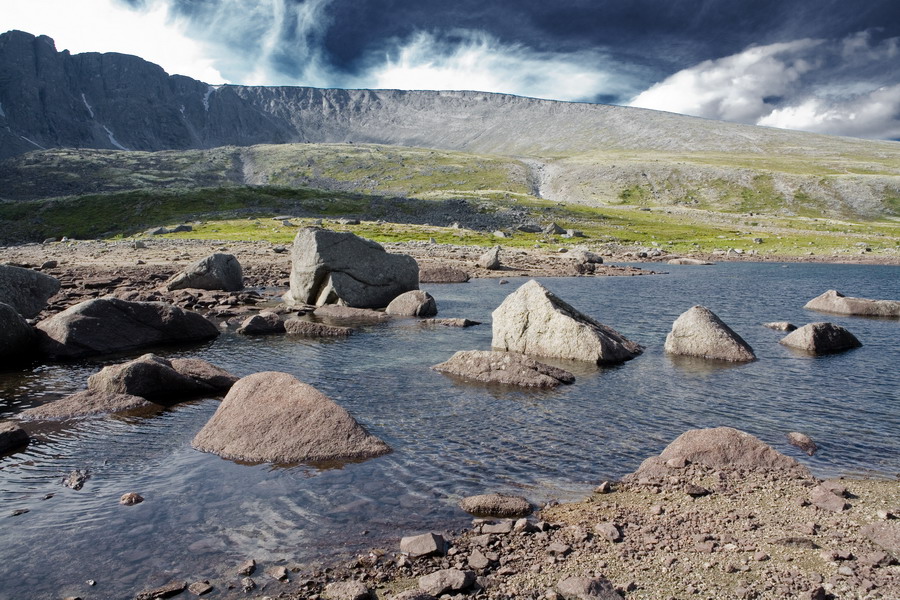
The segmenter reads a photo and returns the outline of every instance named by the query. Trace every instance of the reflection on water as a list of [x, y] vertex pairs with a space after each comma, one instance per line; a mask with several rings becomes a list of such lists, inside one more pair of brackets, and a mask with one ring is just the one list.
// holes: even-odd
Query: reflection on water
[[[490, 312], [524, 280], [501, 286], [494, 280], [426, 287], [437, 299], [442, 317], [464, 317], [485, 323], [471, 328], [421, 327], [412, 319], [359, 327], [357, 334], [341, 340], [307, 340], [281, 336], [249, 338], [228, 334], [209, 344], [171, 354], [198, 356], [241, 375], [264, 370], [286, 371], [326, 393], [395, 450], [380, 458], [321, 469], [311, 466], [242, 465], [191, 449], [190, 441], [218, 407], [217, 398], [203, 398], [147, 416], [99, 418], [35, 428], [35, 441], [24, 451], [0, 459], [0, 598], [87, 596], [113, 599], [172, 579], [212, 577], [246, 559], [304, 561], [327, 560], [339, 548], [389, 547], [402, 534], [464, 525], [469, 519], [454, 504], [462, 496], [489, 491], [519, 492], [534, 501], [579, 498], [601, 480], [622, 476], [688, 428], [729, 425], [751, 432], [825, 476], [850, 472], [894, 476], [900, 469], [900, 388], [898, 336], [900, 321], [828, 316], [857, 336], [865, 346], [852, 352], [821, 357], [798, 356], [777, 342], [785, 334], [762, 327], [763, 322], [788, 319], [797, 325], [824, 320], [822, 315], [802, 309], [806, 301], [833, 287], [853, 296], [896, 298], [900, 268], [830, 265], [725, 264], [701, 268], [669, 266], [670, 275], [649, 277], [547, 279], [541, 281], [566, 301], [647, 347], [643, 355], [622, 365], [602, 369], [566, 361], [552, 363], [575, 373], [576, 383], [550, 391], [527, 391], [462, 383], [429, 369], [458, 351], [491, 347]], [[706, 305], [753, 346], [759, 360], [739, 365], [665, 356], [661, 347], [674, 319], [696, 303]], [[0, 375], [0, 417], [9, 418], [24, 409], [82, 388], [89, 375], [114, 359], [47, 365]], [[810, 458], [786, 443], [785, 434], [797, 430], [811, 435], [821, 450]], [[63, 476], [76, 469], [89, 470], [92, 476], [79, 492], [62, 486]], [[130, 508], [118, 505], [118, 497], [134, 490], [146, 501]]]

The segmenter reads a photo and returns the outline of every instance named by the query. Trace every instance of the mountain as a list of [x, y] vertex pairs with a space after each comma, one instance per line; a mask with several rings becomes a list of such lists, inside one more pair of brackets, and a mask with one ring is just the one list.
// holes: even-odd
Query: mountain
[[0, 158], [14, 158], [5, 168], [15, 170], [19, 155], [41, 149], [75, 148], [129, 151], [195, 150], [231, 146], [296, 143], [359, 143], [427, 148], [512, 158], [528, 168], [535, 195], [583, 203], [642, 202], [712, 207], [725, 203], [739, 210], [810, 207], [823, 213], [870, 217], [898, 214], [900, 202], [900, 143], [843, 138], [721, 122], [635, 108], [552, 101], [477, 92], [318, 89], [305, 87], [213, 86], [186, 77], [166, 74], [160, 67], [136, 57], [119, 54], [57, 52], [52, 38], [13, 31], [0, 35]]

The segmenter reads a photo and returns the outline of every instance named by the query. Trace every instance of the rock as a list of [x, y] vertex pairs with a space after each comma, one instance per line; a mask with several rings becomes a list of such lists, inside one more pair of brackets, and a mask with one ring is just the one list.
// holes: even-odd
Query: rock
[[252, 575], [256, 568], [256, 561], [252, 559], [248, 559], [240, 565], [237, 570], [237, 574], [247, 576]]
[[283, 566], [271, 566], [265, 569], [265, 574], [274, 579], [280, 581], [286, 580], [288, 576], [287, 572], [287, 568]]
[[245, 577], [241, 579], [241, 584], [242, 590], [246, 593], [252, 591], [256, 586], [255, 581], [249, 577]]
[[524, 497], [494, 493], [466, 497], [459, 501], [459, 507], [463, 510], [478, 517], [512, 518], [525, 517], [533, 512], [533, 507]]
[[235, 460], [283, 463], [370, 458], [390, 452], [390, 446], [369, 433], [345, 410], [319, 391], [286, 373], [262, 372], [242, 378], [231, 389], [213, 416], [191, 442], [194, 448]]
[[423, 576], [418, 579], [419, 588], [423, 591], [434, 596], [439, 596], [444, 593], [460, 591], [469, 588], [475, 581], [476, 577], [474, 572], [468, 570], [464, 571], [457, 569], [451, 568], [437, 571], [433, 573]]
[[803, 308], [836, 314], [864, 316], [900, 318], [900, 301], [888, 300], [874, 300], [862, 298], [847, 297], [835, 290], [829, 290], [821, 295], [809, 301]]
[[574, 383], [574, 375], [564, 370], [541, 363], [519, 353], [483, 351], [457, 351], [450, 359], [431, 368], [439, 372], [455, 375], [465, 379], [483, 382], [534, 388], [553, 388], [562, 383]]
[[213, 339], [219, 335], [218, 328], [201, 315], [159, 302], [130, 302], [108, 297], [82, 302], [37, 324], [39, 349], [49, 357], [68, 359], [137, 349], [154, 345], [197, 342]]
[[420, 321], [420, 324], [425, 325], [430, 325], [450, 327], [459, 327], [464, 328], [482, 324], [480, 322], [462, 318], [433, 318], [431, 319], [424, 319]]
[[834, 493], [830, 490], [821, 486], [817, 486], [810, 492], [810, 503], [818, 508], [838, 513], [842, 512], [849, 506], [842, 497]]
[[261, 311], [261, 312], [246, 319], [237, 330], [238, 333], [249, 335], [263, 335], [285, 333], [285, 326], [279, 314], [269, 311]]
[[215, 253], [189, 265], [184, 271], [176, 275], [167, 283], [166, 287], [169, 291], [189, 288], [196, 289], [234, 291], [243, 290], [243, 275], [242, 268], [236, 257], [230, 254], [220, 253]]
[[517, 227], [516, 229], [521, 232], [526, 233], [542, 233], [542, 228], [535, 224], [524, 224]]
[[556, 589], [560, 596], [565, 600], [621, 600], [622, 596], [617, 592], [609, 580], [602, 577], [569, 577], [558, 582]]
[[547, 548], [547, 552], [552, 555], [561, 556], [566, 556], [571, 553], [572, 548], [568, 545], [560, 542], [552, 542]]
[[188, 591], [193, 595], [200, 596], [206, 594], [210, 592], [214, 589], [208, 580], [203, 580], [205, 581], [200, 581], [191, 583], [188, 587]]
[[590, 251], [582, 249], [577, 249], [568, 255], [579, 263], [588, 264], [603, 264], [604, 260], [600, 255]]
[[900, 558], [900, 522], [891, 521], [885, 522], [878, 522], [867, 524], [861, 528], [860, 533], [874, 543], [892, 555], [896, 558]]
[[345, 321], [365, 323], [374, 323], [383, 322], [389, 320], [390, 316], [382, 312], [369, 309], [363, 309], [351, 307], [330, 305], [324, 305], [315, 309], [314, 313], [317, 317], [337, 321]]
[[793, 331], [797, 329], [797, 327], [791, 323], [786, 321], [780, 321], [776, 322], [767, 322], [762, 325], [768, 328], [779, 331], [785, 331], [789, 332]]
[[193, 230], [191, 225], [182, 224], [176, 226], [168, 231], [168, 233], [175, 233], [190, 232]]
[[478, 266], [488, 270], [498, 270], [502, 268], [500, 257], [501, 246], [498, 245], [491, 248], [482, 254], [477, 261]]
[[185, 590], [188, 587], [186, 582], [182, 581], [177, 581], [149, 590], [143, 591], [136, 595], [134, 600], [153, 600], [161, 598], [168, 598], [179, 594]]
[[534, 280], [530, 280], [507, 297], [493, 313], [493, 333], [492, 346], [497, 349], [518, 352], [523, 354], [586, 361], [598, 364], [614, 364], [629, 360], [642, 352], [642, 347], [626, 338], [611, 328], [579, 312]]
[[[238, 380], [234, 376], [200, 359], [182, 359], [181, 365], [187, 365], [186, 372], [191, 370], [199, 374], [206, 373], [206, 377], [202, 376], [194, 377], [187, 373], [182, 373], [176, 370], [174, 363], [152, 354], [146, 354], [134, 360], [105, 367], [88, 378], [88, 388], [93, 391], [120, 394], [129, 394], [149, 399], [166, 399], [175, 396], [184, 396], [225, 391]], [[212, 380], [220, 385], [214, 387]]]
[[66, 419], [85, 416], [117, 413], [153, 406], [150, 402], [143, 398], [136, 395], [92, 390], [85, 390], [45, 404], [22, 411], [20, 415], [23, 420], [43, 420]]
[[385, 309], [386, 314], [397, 316], [426, 317], [432, 317], [438, 313], [436, 302], [433, 297], [427, 292], [420, 290], [414, 290], [404, 293], [392, 300]]
[[419, 283], [461, 283], [468, 282], [471, 276], [465, 271], [458, 268], [445, 265], [419, 265]]
[[715, 264], [703, 260], [691, 258], [686, 258], [680, 257], [678, 258], [673, 258], [668, 260], [666, 264], [675, 265], [702, 266], [707, 266]]
[[239, 378], [229, 372], [214, 365], [204, 360], [195, 358], [174, 358], [169, 361], [172, 367], [179, 373], [195, 380], [211, 388], [217, 392], [227, 392]]
[[408, 590], [393, 596], [390, 600], [437, 600], [434, 596], [420, 590]]
[[547, 225], [542, 229], [542, 233], [549, 235], [558, 235], [565, 234], [566, 230], [554, 222]]
[[501, 535], [511, 533], [514, 527], [514, 521], [505, 520], [497, 523], [486, 523], [481, 526], [481, 533], [486, 534], [497, 534]]
[[342, 581], [330, 583], [325, 586], [325, 598], [332, 600], [367, 600], [371, 597], [369, 589], [362, 582], [356, 581]]
[[364, 239], [348, 232], [337, 232], [308, 227], [300, 230], [295, 238], [291, 252], [292, 264], [290, 279], [290, 290], [285, 295], [285, 301], [289, 304], [310, 304], [314, 305], [337, 304], [361, 308], [382, 308], [399, 295], [419, 287], [419, 266], [411, 256], [389, 254], [376, 242]]
[[30, 439], [27, 433], [17, 424], [11, 421], [0, 421], [0, 455], [28, 445]]
[[674, 322], [665, 342], [665, 352], [672, 354], [735, 362], [755, 361], [755, 355], [751, 347], [712, 312], [705, 307], [697, 305], [680, 315]]
[[625, 477], [625, 481], [638, 481], [644, 478], [651, 479], [660, 479], [678, 471], [667, 466], [666, 461], [675, 458], [683, 458], [691, 463], [703, 465], [709, 468], [727, 470], [736, 469], [788, 471], [802, 477], [809, 477], [809, 471], [795, 460], [778, 452], [754, 436], [730, 427], [719, 427], [707, 429], [696, 429], [685, 432], [668, 445], [659, 456], [645, 459], [636, 472]]
[[818, 448], [814, 441], [807, 435], [797, 432], [792, 432], [787, 434], [788, 442], [792, 445], [797, 447], [805, 452], [810, 456], [814, 455]]
[[863, 346], [859, 340], [851, 333], [841, 326], [827, 322], [818, 322], [805, 325], [789, 334], [780, 340], [780, 344], [816, 355], [835, 353]]
[[345, 327], [333, 326], [301, 319], [295, 317], [284, 322], [284, 327], [287, 334], [314, 338], [321, 337], [345, 337], [351, 335], [353, 331], [351, 328]]
[[119, 501], [119, 503], [123, 505], [130, 506], [138, 504], [144, 501], [144, 498], [140, 495], [134, 492], [130, 492], [122, 495]]
[[60, 282], [54, 277], [29, 269], [8, 265], [0, 265], [0, 303], [9, 305], [18, 313], [25, 318], [35, 318], [46, 306], [48, 301], [60, 288]]
[[595, 524], [593, 530], [598, 536], [611, 542], [620, 542], [623, 538], [620, 528], [617, 525], [607, 522]]
[[404, 537], [400, 540], [400, 551], [406, 553], [412, 558], [433, 555], [441, 555], [445, 553], [447, 543], [441, 535], [433, 533], [427, 533], [421, 535]]
[[76, 469], [69, 473], [64, 477], [62, 482], [64, 486], [74, 490], [80, 490], [91, 476], [90, 470], [84, 470]]
[[7, 362], [22, 362], [31, 357], [36, 346], [36, 339], [34, 330], [16, 310], [15, 308], [7, 304], [0, 302], [0, 360]]

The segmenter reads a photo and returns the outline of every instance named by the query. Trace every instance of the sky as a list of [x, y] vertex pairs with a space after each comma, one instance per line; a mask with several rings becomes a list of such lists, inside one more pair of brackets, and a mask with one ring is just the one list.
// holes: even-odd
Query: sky
[[187, 75], [211, 84], [278, 85], [382, 89], [477, 90], [568, 101], [593, 102], [648, 108], [721, 120], [865, 138], [900, 140], [900, 0], [452, 0], [0, 0], [0, 32], [17, 29], [54, 38], [59, 51], [132, 53], [162, 66], [168, 73]]

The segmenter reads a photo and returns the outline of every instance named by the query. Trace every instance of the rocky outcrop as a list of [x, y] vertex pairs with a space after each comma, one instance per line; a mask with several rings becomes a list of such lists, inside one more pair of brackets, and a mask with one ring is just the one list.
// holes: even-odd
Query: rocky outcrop
[[0, 360], [18, 362], [29, 357], [33, 354], [35, 345], [35, 334], [33, 329], [13, 307], [4, 303], [0, 302]]
[[676, 319], [665, 341], [665, 352], [672, 354], [735, 362], [755, 361], [755, 355], [751, 347], [736, 333], [707, 308], [699, 305], [691, 308]]
[[666, 447], [660, 455], [646, 459], [635, 472], [625, 477], [625, 481], [639, 481], [643, 479], [660, 480], [690, 464], [699, 464], [712, 469], [735, 470], [734, 469], [787, 471], [802, 476], [809, 477], [809, 471], [795, 460], [775, 450], [754, 436], [730, 427], [689, 430], [681, 435]]
[[411, 256], [387, 253], [381, 245], [348, 232], [338, 232], [310, 227], [300, 230], [294, 240], [291, 252], [292, 264], [290, 279], [290, 290], [285, 295], [285, 301], [289, 304], [308, 304], [317, 306], [335, 304], [361, 308], [383, 308], [399, 295], [408, 291], [418, 289], [418, 264]]
[[166, 288], [170, 291], [189, 288], [211, 290], [238, 291], [244, 288], [242, 267], [234, 255], [222, 253], [215, 253], [189, 265], [184, 271], [176, 275], [167, 283]]
[[404, 293], [398, 296], [389, 303], [385, 310], [386, 314], [397, 316], [426, 317], [433, 317], [438, 313], [436, 301], [429, 293], [421, 290], [414, 290]]
[[60, 289], [60, 282], [53, 277], [33, 270], [9, 265], [0, 265], [0, 303], [9, 305], [25, 318], [34, 318], [46, 307], [48, 299], [54, 295]]
[[225, 458], [244, 461], [284, 463], [369, 458], [382, 455], [390, 451], [390, 446], [369, 433], [344, 409], [319, 391], [286, 373], [261, 372], [243, 378], [234, 385], [213, 416], [195, 437], [192, 444], [196, 449], [217, 454]]
[[527, 517], [533, 511], [533, 507], [524, 497], [492, 493], [466, 497], [459, 501], [459, 507], [463, 510], [478, 517], [509, 518]]
[[329, 325], [298, 318], [294, 317], [284, 322], [285, 332], [291, 335], [314, 338], [333, 337], [345, 337], [350, 335], [354, 332], [352, 328]]
[[852, 297], [847, 297], [835, 290], [829, 290], [821, 295], [809, 301], [803, 308], [834, 314], [894, 318], [900, 318], [900, 301], [890, 300], [876, 300]]
[[149, 399], [166, 399], [174, 397], [225, 392], [239, 379], [235, 376], [201, 359], [176, 359], [179, 361], [170, 361], [152, 354], [146, 354], [134, 360], [105, 367], [88, 378], [88, 388], [93, 391], [117, 394], [128, 394]]
[[780, 340], [780, 344], [816, 355], [835, 353], [863, 346], [861, 342], [851, 333], [846, 329], [838, 325], [827, 322], [809, 323], [795, 330]]
[[509, 352], [475, 351], [459, 351], [446, 361], [432, 367], [436, 371], [453, 375], [466, 379], [487, 383], [509, 385], [532, 388], [553, 388], [563, 383], [574, 383], [575, 377], [567, 371], [538, 362], [522, 354]]
[[39, 349], [42, 353], [52, 358], [68, 359], [137, 349], [157, 345], [206, 341], [218, 337], [219, 331], [215, 325], [201, 315], [159, 302], [132, 302], [111, 298], [103, 298], [82, 302], [37, 324]]
[[16, 423], [9, 421], [0, 421], [0, 455], [15, 450], [28, 444], [30, 438], [26, 432]]
[[640, 354], [643, 350], [640, 345], [629, 340], [611, 328], [578, 311], [566, 303], [535, 280], [531, 280], [509, 295], [498, 308], [493, 311], [493, 332], [492, 347], [528, 355], [552, 357], [592, 362], [598, 364], [614, 364], [629, 360]]
[[251, 316], [243, 321], [237, 332], [246, 335], [265, 335], [276, 334], [285, 332], [285, 325], [281, 318], [277, 313], [270, 311], [261, 311], [260, 313]]
[[434, 265], [420, 264], [419, 269], [419, 283], [461, 283], [468, 282], [470, 278], [470, 274], [461, 269], [446, 265]]
[[25, 410], [20, 414], [24, 420], [48, 420], [67, 419], [95, 415], [119, 413], [154, 406], [146, 399], [136, 395], [94, 390], [89, 389], [65, 397], [58, 400]]

